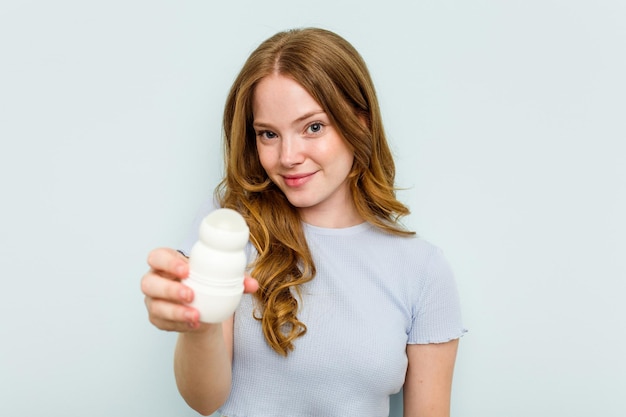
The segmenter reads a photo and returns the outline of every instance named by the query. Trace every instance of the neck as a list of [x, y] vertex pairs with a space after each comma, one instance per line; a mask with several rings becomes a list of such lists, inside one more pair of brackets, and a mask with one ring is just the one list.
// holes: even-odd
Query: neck
[[300, 210], [300, 214], [301, 218], [304, 222], [313, 226], [327, 228], [345, 228], [357, 225], [363, 223], [364, 219], [358, 214], [355, 207], [351, 207], [351, 209], [342, 211], [338, 213], [334, 212], [317, 211], [313, 212], [303, 209]]

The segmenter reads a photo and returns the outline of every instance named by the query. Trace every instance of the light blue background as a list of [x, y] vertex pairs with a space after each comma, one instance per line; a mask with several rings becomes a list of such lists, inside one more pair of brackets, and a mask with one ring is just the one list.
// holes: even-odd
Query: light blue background
[[196, 416], [177, 394], [172, 373], [173, 334], [158, 331], [148, 324], [139, 285], [148, 251], [155, 246], [174, 246], [182, 239], [198, 206], [214, 186], [220, 172], [221, 111], [226, 92], [244, 59], [258, 43], [280, 29], [316, 25], [336, 31], [352, 42], [367, 60], [378, 89], [390, 139], [397, 157], [398, 185], [408, 188], [399, 195], [415, 213], [409, 222], [423, 237], [443, 247], [457, 274], [466, 325], [471, 331], [461, 342], [453, 394], [453, 415], [462, 417], [593, 416], [626, 416], [625, 394], [626, 196], [626, 3], [620, 0], [578, 1], [355, 1], [118, 1], [21, 1], [0, 4], [0, 174], [2, 201], [0, 228], [0, 269], [2, 276], [0, 311], [0, 416]]

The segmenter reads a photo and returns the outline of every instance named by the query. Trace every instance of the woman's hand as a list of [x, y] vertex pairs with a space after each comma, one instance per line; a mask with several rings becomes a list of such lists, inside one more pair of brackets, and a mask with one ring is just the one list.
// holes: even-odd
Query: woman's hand
[[[175, 250], [167, 248], [159, 248], [150, 252], [147, 260], [150, 270], [141, 278], [141, 289], [145, 296], [145, 303], [148, 311], [150, 323], [162, 330], [182, 332], [200, 331], [206, 328], [199, 320], [199, 312], [194, 308], [187, 305], [193, 300], [194, 295], [192, 289], [180, 282], [189, 276], [189, 268], [187, 258]], [[256, 291], [258, 287], [257, 281], [247, 276], [244, 280], [244, 292], [249, 293]]]

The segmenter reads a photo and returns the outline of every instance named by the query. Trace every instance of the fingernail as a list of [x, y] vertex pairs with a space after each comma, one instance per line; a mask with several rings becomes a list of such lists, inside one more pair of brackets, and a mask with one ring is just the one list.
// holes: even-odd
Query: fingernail
[[186, 302], [190, 302], [191, 300], [191, 291], [187, 288], [181, 288], [179, 295], [182, 301]]
[[185, 266], [183, 265], [178, 265], [175, 269], [176, 274], [180, 276], [182, 276], [185, 272]]
[[199, 323], [197, 315], [195, 311], [188, 310], [184, 312], [184, 317], [187, 322], [188, 326], [193, 329], [197, 328], [199, 325]]

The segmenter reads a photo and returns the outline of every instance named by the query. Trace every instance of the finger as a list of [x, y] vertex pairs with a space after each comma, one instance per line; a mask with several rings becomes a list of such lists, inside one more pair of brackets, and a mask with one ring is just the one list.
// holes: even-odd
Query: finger
[[196, 331], [203, 325], [199, 322], [185, 322], [169, 321], [154, 317], [150, 316], [150, 321], [155, 327], [161, 330], [167, 331], [180, 332], [178, 333]]
[[147, 263], [153, 270], [162, 271], [178, 279], [186, 278], [189, 274], [189, 270], [187, 258], [186, 258], [180, 253], [170, 248], [159, 248], [150, 252], [148, 256]]
[[199, 331], [203, 325], [199, 320], [199, 313], [194, 309], [190, 307], [185, 307], [178, 305], [168, 306], [166, 302], [160, 300], [156, 300], [146, 297], [145, 302], [147, 308], [149, 312], [149, 319], [152, 324], [160, 330], [182, 332]]
[[257, 280], [253, 278], [246, 276], [244, 279], [244, 293], [253, 293], [257, 291], [259, 287], [259, 284]]
[[165, 300], [171, 302], [186, 304], [191, 302], [193, 300], [194, 296], [193, 290], [180, 282], [169, 279], [153, 271], [150, 271], [144, 275], [141, 281], [141, 291], [147, 296], [151, 298]]
[[189, 306], [173, 303], [163, 300], [146, 297], [146, 305], [151, 319], [160, 322], [191, 323], [195, 323], [199, 321], [199, 312], [194, 308]]

